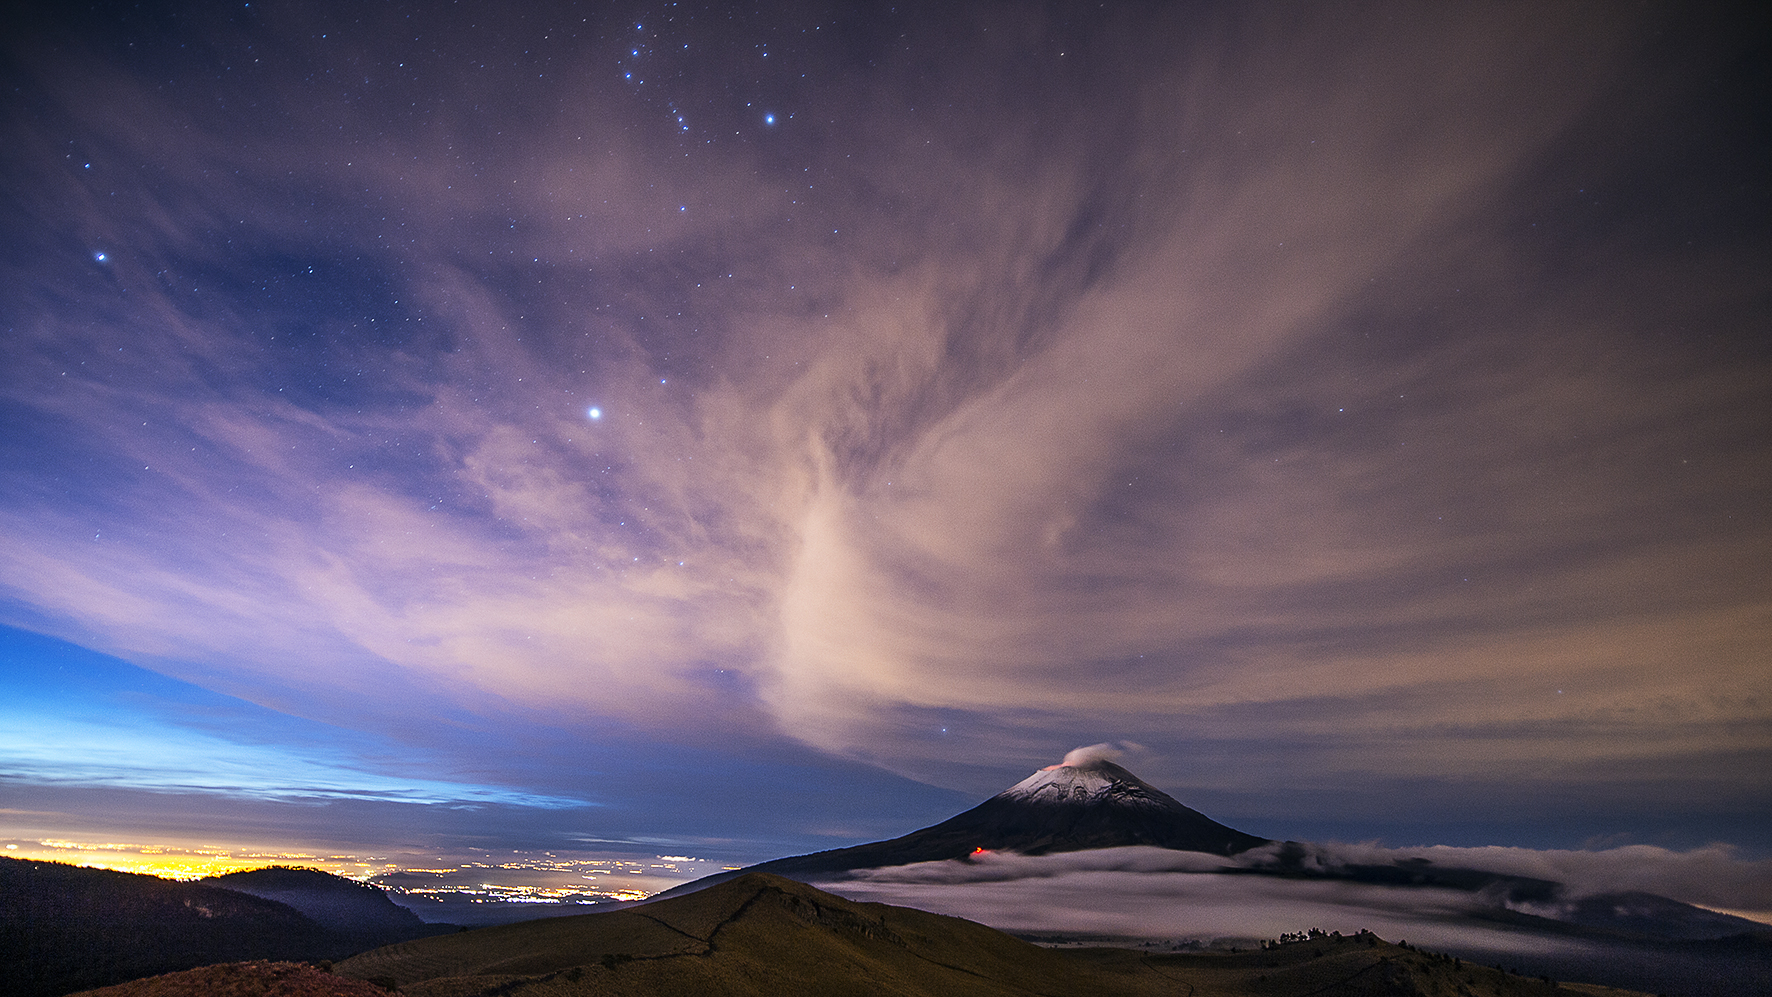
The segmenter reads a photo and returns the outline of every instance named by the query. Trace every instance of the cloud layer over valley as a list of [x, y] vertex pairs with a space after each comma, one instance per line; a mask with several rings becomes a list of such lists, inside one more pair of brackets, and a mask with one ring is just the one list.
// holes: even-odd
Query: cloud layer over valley
[[821, 886], [853, 899], [899, 904], [964, 917], [1012, 931], [1085, 933], [1145, 939], [1246, 942], [1314, 928], [1350, 934], [1362, 929], [1432, 947], [1502, 952], [1582, 950], [1585, 944], [1482, 920], [1481, 913], [1500, 907], [1551, 918], [1566, 916], [1576, 901], [1595, 895], [1650, 892], [1702, 906], [1737, 905], [1732, 913], [1772, 924], [1772, 862], [1747, 860], [1723, 847], [1680, 852], [1646, 846], [1593, 851], [1437, 847], [1400, 849], [1369, 845], [1310, 845], [1312, 868], [1333, 873], [1352, 865], [1389, 865], [1426, 859], [1439, 869], [1472, 869], [1562, 883], [1554, 900], [1510, 901], [1503, 891], [1476, 892], [1439, 886], [1391, 885], [1331, 878], [1284, 878], [1250, 872], [1272, 863], [1272, 848], [1228, 858], [1139, 846], [1038, 856], [986, 853], [965, 861], [932, 862], [858, 872]]

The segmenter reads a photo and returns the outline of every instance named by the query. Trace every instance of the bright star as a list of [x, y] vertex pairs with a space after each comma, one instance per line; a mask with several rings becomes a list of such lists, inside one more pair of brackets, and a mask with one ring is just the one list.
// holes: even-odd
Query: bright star
[[587, 417], [594, 421], [602, 419], [602, 413], [600, 407], [590, 407], [587, 411]]
[[96, 262], [105, 262], [108, 258], [107, 254], [103, 252], [98, 252], [93, 255]]
[[771, 114], [766, 114], [764, 117], [764, 124], [772, 126], [775, 124], [775, 115]]

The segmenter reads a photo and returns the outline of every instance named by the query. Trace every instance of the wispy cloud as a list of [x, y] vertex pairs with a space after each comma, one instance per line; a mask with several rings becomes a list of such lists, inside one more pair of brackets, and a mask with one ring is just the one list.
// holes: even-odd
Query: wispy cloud
[[[1082, 739], [1125, 736], [1150, 746], [1160, 780], [1276, 793], [1333, 780], [1391, 787], [1428, 777], [1474, 787], [1621, 784], [1670, 795], [1692, 769], [1730, 783], [1729, 813], [1764, 799], [1772, 531], [1766, 519], [1769, 358], [1750, 332], [1768, 291], [1759, 247], [1686, 231], [1666, 162], [1642, 148], [1702, 97], [1731, 43], [1669, 36], [1659, 15], [1505, 9], [1104, 13], [1083, 24], [967, 12], [881, 24], [833, 18], [779, 69], [741, 37], [766, 23], [561, 26], [442, 14], [418, 42], [394, 20], [315, 6], [189, 21], [189, 50], [118, 32], [8, 42], [18, 96], [3, 126], [10, 191], [0, 449], [0, 618], [341, 726], [410, 739], [431, 713], [596, 729], [756, 759], [805, 749], [974, 793]], [[1211, 752], [1244, 760], [1210, 773], [1180, 767]]]

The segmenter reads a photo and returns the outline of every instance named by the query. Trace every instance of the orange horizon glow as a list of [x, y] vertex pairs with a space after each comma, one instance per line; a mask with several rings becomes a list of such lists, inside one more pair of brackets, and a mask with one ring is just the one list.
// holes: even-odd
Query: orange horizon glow
[[297, 866], [318, 869], [350, 879], [364, 880], [381, 873], [400, 869], [400, 865], [381, 858], [319, 853], [307, 850], [278, 850], [109, 842], [86, 842], [58, 839], [40, 839], [33, 843], [7, 843], [2, 854], [8, 857], [155, 876], [161, 878], [185, 881], [274, 866]]

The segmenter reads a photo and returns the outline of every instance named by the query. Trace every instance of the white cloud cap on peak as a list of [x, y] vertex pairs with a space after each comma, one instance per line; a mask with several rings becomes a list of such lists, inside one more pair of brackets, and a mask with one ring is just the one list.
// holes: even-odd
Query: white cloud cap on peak
[[1065, 755], [1060, 765], [1067, 767], [1082, 767], [1099, 761], [1112, 760], [1121, 757], [1124, 752], [1112, 743], [1106, 742], [1075, 748]]

